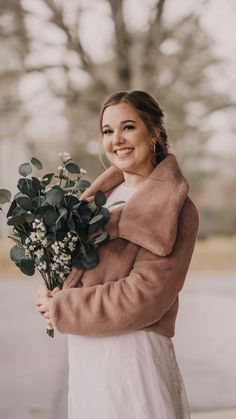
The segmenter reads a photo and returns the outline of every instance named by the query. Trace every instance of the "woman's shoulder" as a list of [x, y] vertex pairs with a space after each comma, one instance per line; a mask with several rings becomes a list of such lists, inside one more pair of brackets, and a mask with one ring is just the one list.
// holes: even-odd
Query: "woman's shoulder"
[[197, 207], [193, 201], [189, 196], [187, 196], [182, 207], [180, 214], [180, 221], [183, 224], [190, 226], [195, 230], [198, 231], [200, 218], [198, 209]]

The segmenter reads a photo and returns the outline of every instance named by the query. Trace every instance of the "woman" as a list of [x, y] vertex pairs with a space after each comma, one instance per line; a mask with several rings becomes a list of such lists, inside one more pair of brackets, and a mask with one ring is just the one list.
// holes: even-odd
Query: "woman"
[[102, 105], [100, 121], [101, 143], [111, 166], [94, 181], [81, 197], [90, 201], [97, 190], [102, 190], [107, 198], [107, 207], [118, 201], [126, 201], [110, 207], [111, 217], [103, 229], [110, 234], [110, 240], [99, 248], [100, 263], [91, 270], [73, 269], [61, 289], [50, 293], [44, 286], [40, 287], [36, 301], [39, 312], [62, 333], [68, 334], [69, 372], [69, 419], [190, 419], [188, 403], [182, 378], [176, 359], [172, 338], [175, 333], [175, 322], [179, 303], [178, 294], [183, 286], [193, 252], [198, 230], [198, 212], [188, 195], [189, 186], [182, 174], [174, 155], [168, 152], [167, 136], [163, 123], [163, 113], [157, 102], [147, 92], [137, 91], [114, 92]]

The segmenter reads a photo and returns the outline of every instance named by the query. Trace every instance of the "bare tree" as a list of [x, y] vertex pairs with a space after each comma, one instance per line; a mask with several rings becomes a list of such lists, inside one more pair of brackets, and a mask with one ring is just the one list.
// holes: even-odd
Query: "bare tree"
[[[48, 10], [47, 26], [58, 30], [64, 37], [63, 49], [69, 53], [73, 53], [78, 61], [77, 70], [87, 76], [86, 86], [76, 84], [72, 76], [73, 69], [66, 56], [60, 63], [43, 62], [43, 64], [32, 65], [27, 58], [31, 53], [36, 51], [35, 41], [27, 24], [27, 19], [34, 13], [26, 7], [28, 2], [12, 0], [11, 4], [14, 9], [17, 29], [21, 43], [20, 55], [22, 64], [20, 71], [14, 69], [8, 76], [38, 72], [44, 75], [52, 95], [63, 100], [66, 118], [69, 123], [68, 140], [75, 151], [78, 147], [78, 132], [87, 141], [96, 136], [97, 129], [96, 124], [99, 105], [105, 95], [112, 91], [133, 88], [144, 89], [155, 95], [166, 111], [170, 136], [180, 157], [199, 152], [206, 142], [211, 132], [200, 129], [208, 115], [218, 109], [225, 109], [233, 105], [228, 95], [215, 92], [206, 71], [209, 66], [217, 65], [217, 61], [211, 51], [211, 41], [200, 25], [201, 9], [196, 10], [172, 24], [168, 24], [165, 16], [169, 0], [156, 0], [150, 14], [150, 19], [146, 31], [131, 31], [125, 17], [123, 0], [101, 0], [100, 3], [106, 4], [110, 11], [110, 18], [113, 24], [113, 35], [110, 40], [112, 54], [110, 59], [99, 63], [88, 53], [81, 37], [80, 31], [83, 15], [90, 3], [84, 6], [79, 0], [75, 5], [74, 19], [67, 19], [69, 5], [58, 0], [41, 0], [41, 4]], [[62, 75], [60, 83], [54, 78], [54, 70], [60, 70]], [[47, 41], [41, 41], [39, 33], [37, 43], [47, 46]]]

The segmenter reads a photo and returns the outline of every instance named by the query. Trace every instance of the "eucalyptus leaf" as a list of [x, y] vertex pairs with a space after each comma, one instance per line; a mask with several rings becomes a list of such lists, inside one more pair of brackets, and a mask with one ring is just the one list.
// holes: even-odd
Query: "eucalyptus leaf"
[[89, 223], [90, 224], [94, 224], [103, 219], [103, 215], [101, 214], [99, 214], [97, 215], [90, 220]]
[[32, 180], [29, 178], [20, 178], [17, 185], [18, 188], [22, 194], [27, 195], [34, 198], [35, 194], [32, 187]]
[[113, 206], [125, 203], [125, 201], [121, 201], [123, 200], [115, 202], [110, 205], [109, 206], [108, 208]]
[[78, 165], [74, 163], [67, 163], [65, 166], [66, 169], [69, 173], [74, 174], [78, 174], [80, 173], [80, 169]]
[[12, 239], [17, 245], [21, 245], [21, 240], [16, 236], [12, 237], [14, 236], [8, 236], [8, 238]]
[[92, 248], [87, 249], [85, 254], [82, 255], [81, 258], [82, 263], [84, 267], [84, 268], [88, 269], [92, 269], [93, 268], [97, 265], [99, 261], [99, 257], [95, 249], [91, 247]]
[[26, 213], [26, 211], [22, 208], [18, 206], [17, 207], [16, 206], [12, 212], [12, 216], [14, 217], [22, 215]]
[[60, 220], [54, 224], [54, 227], [55, 231], [60, 231], [62, 228], [62, 224], [63, 226], [62, 220]]
[[75, 186], [77, 190], [82, 192], [86, 190], [87, 188], [91, 186], [91, 183], [88, 181], [84, 179], [80, 179], [79, 181], [76, 181]]
[[91, 211], [89, 207], [88, 207], [83, 208], [82, 206], [81, 210], [80, 215], [83, 221], [87, 223], [89, 223], [89, 222], [91, 218]]
[[7, 221], [8, 226], [9, 225], [16, 226], [22, 226], [20, 225], [27, 223], [25, 222], [29, 222], [29, 223], [35, 220], [35, 215], [34, 215], [30, 213], [26, 213], [18, 216], [12, 217]]
[[45, 214], [43, 218], [45, 225], [49, 226], [53, 226], [56, 222], [58, 218], [58, 213], [56, 209], [54, 207], [50, 207]]
[[108, 233], [107, 232], [103, 232], [103, 233], [96, 237], [94, 241], [94, 244], [101, 244], [103, 242], [107, 241], [109, 237]]
[[17, 186], [20, 192], [24, 194], [26, 194], [28, 191], [28, 186], [26, 178], [20, 178], [18, 181]]
[[72, 267], [74, 267], [78, 269], [84, 269], [84, 265], [82, 261], [79, 257], [72, 259]]
[[111, 216], [111, 214], [109, 210], [105, 207], [104, 207], [100, 209], [100, 214], [104, 215], [103, 216], [103, 219], [105, 225], [109, 220]]
[[16, 245], [12, 247], [10, 251], [10, 258], [15, 262], [20, 262], [21, 259], [25, 257], [25, 251], [23, 247], [18, 245]]
[[67, 219], [66, 218], [68, 212], [66, 208], [62, 207], [60, 208], [59, 209], [59, 216], [56, 221], [57, 224], [61, 218]]
[[70, 179], [65, 182], [64, 190], [73, 190], [75, 186], [75, 181]]
[[49, 173], [47, 174], [46, 174], [42, 177], [41, 182], [41, 184], [42, 182], [44, 186], [46, 186], [50, 184], [54, 175], [54, 173]]
[[11, 192], [9, 190], [5, 189], [0, 189], [0, 204], [4, 204], [10, 202], [11, 198]]
[[66, 195], [65, 197], [65, 201], [66, 205], [68, 208], [69, 209], [73, 209], [73, 207], [77, 206], [79, 204], [79, 200], [76, 196], [69, 194], [71, 195]]
[[50, 204], [54, 206], [59, 206], [61, 202], [64, 197], [64, 191], [58, 186], [54, 186], [51, 190], [46, 193], [46, 201]]
[[93, 202], [91, 202], [89, 206], [90, 209], [92, 213], [96, 212], [97, 208], [96, 204]]
[[26, 195], [23, 195], [17, 198], [17, 204], [26, 211], [28, 211], [32, 209], [32, 202], [30, 198]]
[[73, 216], [73, 214], [70, 214], [69, 218], [67, 222], [68, 228], [70, 230], [75, 231], [75, 226], [76, 228], [75, 222]]
[[31, 163], [39, 170], [43, 169], [43, 165], [40, 160], [36, 159], [38, 158], [33, 157], [31, 160]]
[[39, 196], [32, 199], [32, 205], [35, 210], [38, 210], [40, 208], [44, 201], [44, 198], [41, 196]]
[[41, 190], [41, 184], [38, 178], [34, 177], [32, 177], [32, 189], [37, 197], [37, 194], [38, 196]]
[[32, 173], [32, 167], [30, 163], [24, 163], [20, 165], [18, 170], [19, 174], [25, 177], [26, 177], [30, 174]]
[[13, 210], [16, 208], [17, 204], [16, 200], [14, 199], [11, 204], [7, 213], [7, 217], [8, 219], [11, 215], [12, 217]]
[[36, 218], [40, 218], [44, 216], [47, 211], [51, 206], [47, 204], [48, 205], [43, 206], [39, 206], [35, 212], [35, 214]]
[[22, 258], [19, 263], [20, 269], [23, 273], [29, 276], [32, 276], [35, 272], [35, 264], [33, 259], [32, 259]]
[[99, 190], [95, 192], [94, 200], [95, 204], [100, 207], [104, 205], [105, 204], [107, 199], [106, 198], [105, 194], [101, 191]]

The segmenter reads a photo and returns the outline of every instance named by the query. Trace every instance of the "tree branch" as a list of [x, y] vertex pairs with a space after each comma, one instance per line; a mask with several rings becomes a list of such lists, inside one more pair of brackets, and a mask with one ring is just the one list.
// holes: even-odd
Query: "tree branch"
[[118, 1], [116, 0], [107, 0], [111, 8], [112, 17], [114, 22], [115, 36], [115, 62], [118, 79], [122, 88], [126, 89], [130, 89], [131, 79], [131, 64], [129, 58], [129, 52], [131, 40], [129, 34], [126, 29], [123, 13], [123, 0]]
[[163, 38], [162, 31], [162, 23], [163, 17], [164, 7], [166, 0], [157, 1], [153, 11], [155, 17], [150, 24], [149, 29], [144, 41], [143, 50], [143, 57], [145, 57], [142, 68], [142, 72], [145, 78], [146, 82], [146, 86], [145, 86], [148, 90], [152, 90], [153, 80], [153, 76], [155, 76], [158, 59], [159, 52], [159, 48]]
[[[77, 53], [80, 58], [81, 62], [81, 69], [87, 72], [98, 85], [104, 86], [103, 82], [98, 77], [94, 63], [88, 55], [83, 47], [81, 42], [79, 38], [78, 31], [72, 30], [72, 28], [69, 28], [64, 19], [63, 12], [62, 8], [56, 4], [54, 0], [44, 0], [45, 3], [51, 11], [52, 15], [50, 21], [52, 23], [63, 31], [66, 37], [67, 43], [67, 48]], [[78, 9], [78, 21], [80, 12]]]

